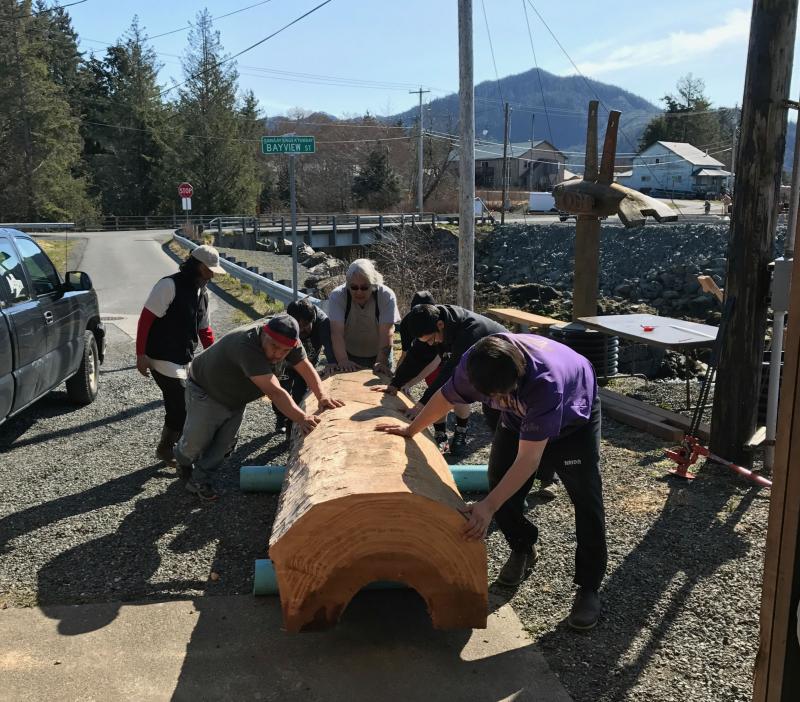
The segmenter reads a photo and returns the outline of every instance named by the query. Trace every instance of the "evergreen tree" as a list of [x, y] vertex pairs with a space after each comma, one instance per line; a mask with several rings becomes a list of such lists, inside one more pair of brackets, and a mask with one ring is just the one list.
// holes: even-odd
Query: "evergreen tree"
[[352, 189], [353, 196], [357, 203], [375, 210], [383, 210], [399, 202], [401, 197], [398, 177], [393, 171], [389, 163], [387, 152], [379, 147], [368, 152], [366, 161], [354, 179]]
[[224, 58], [218, 32], [213, 29], [211, 15], [205, 10], [198, 14], [189, 37], [189, 45], [184, 62], [184, 71], [187, 77], [176, 108], [182, 132], [179, 142], [179, 178], [191, 181], [194, 187], [193, 207], [196, 212], [208, 214], [223, 213], [250, 213], [255, 211], [258, 191], [254, 163], [259, 147], [247, 138], [253, 133], [242, 127], [243, 123], [236, 99], [237, 71], [232, 63], [221, 64]]
[[723, 142], [731, 136], [724, 132], [720, 114], [712, 108], [711, 101], [704, 95], [705, 85], [703, 80], [688, 74], [680, 79], [676, 85], [677, 94], [667, 94], [662, 99], [666, 106], [665, 113], [655, 118], [646, 126], [640, 141], [639, 148], [643, 150], [658, 141], [681, 142], [689, 143], [700, 149], [725, 149]]
[[122, 40], [107, 49], [103, 61], [92, 59], [85, 69], [93, 74], [93, 80], [87, 82], [86, 105], [88, 118], [84, 133], [86, 140], [86, 158], [90, 165], [96, 187], [100, 194], [103, 210], [107, 214], [143, 216], [158, 212], [162, 204], [174, 197], [175, 185], [167, 181], [164, 171], [169, 149], [167, 134], [169, 123], [160, 96], [157, 75], [159, 69], [153, 49], [146, 44], [138, 19], [134, 18], [130, 28]]
[[86, 179], [80, 174], [82, 143], [79, 131], [79, 119], [72, 111], [64, 86], [58, 84], [56, 73], [49, 62], [53, 60], [53, 43], [43, 32], [43, 14], [33, 16], [30, 0], [0, 0], [0, 21], [4, 47], [0, 55], [0, 154], [0, 219], [28, 221], [83, 221], [96, 215], [88, 195]]

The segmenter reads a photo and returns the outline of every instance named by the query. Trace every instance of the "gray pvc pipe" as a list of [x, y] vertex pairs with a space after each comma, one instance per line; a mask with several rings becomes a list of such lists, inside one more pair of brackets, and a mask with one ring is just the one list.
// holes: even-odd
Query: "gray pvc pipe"
[[[273, 563], [270, 559], [256, 559], [254, 571], [253, 594], [256, 596], [273, 596], [278, 594], [278, 585]], [[389, 581], [377, 581], [366, 586], [366, 589], [403, 589], [407, 587], [404, 583]]]
[[[285, 473], [285, 467], [278, 465], [267, 465], [265, 466], [243, 466], [240, 470], [240, 490], [247, 492], [266, 492], [275, 493], [280, 491]], [[488, 492], [489, 488], [488, 482], [487, 465], [451, 465], [450, 469], [457, 487], [461, 492]]]

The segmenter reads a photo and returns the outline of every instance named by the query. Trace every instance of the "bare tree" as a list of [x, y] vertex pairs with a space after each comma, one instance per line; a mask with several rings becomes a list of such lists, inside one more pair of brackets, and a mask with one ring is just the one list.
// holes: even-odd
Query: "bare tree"
[[370, 256], [375, 259], [379, 269], [383, 274], [387, 285], [395, 291], [402, 314], [407, 312], [410, 301], [414, 293], [420, 290], [429, 290], [439, 304], [455, 301], [457, 284], [457, 244], [448, 231], [431, 231], [417, 227], [406, 227], [394, 233], [385, 233], [382, 239], [370, 248]]

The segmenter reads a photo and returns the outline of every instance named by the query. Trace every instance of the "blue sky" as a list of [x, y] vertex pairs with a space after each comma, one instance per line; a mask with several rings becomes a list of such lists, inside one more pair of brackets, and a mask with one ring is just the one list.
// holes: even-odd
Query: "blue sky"
[[[575, 74], [571, 59], [586, 76], [620, 86], [655, 103], [687, 72], [703, 79], [714, 105], [741, 104], [749, 28], [750, 0], [672, 0], [668, 2], [625, 0], [603, 3], [592, 0], [473, 0], [475, 83], [495, 78], [495, 66], [500, 76], [523, 72], [535, 66], [522, 2], [526, 2], [537, 65], [555, 74]], [[427, 99], [458, 90], [457, 0], [333, 0], [329, 4], [237, 60], [242, 88], [253, 90], [266, 114], [285, 113], [287, 109], [323, 110], [339, 116], [396, 113], [415, 105], [418, 98], [407, 91], [421, 85], [432, 90]], [[205, 6], [215, 17], [255, 4], [260, 0], [140, 0], [136, 2], [89, 0], [69, 9], [83, 49], [100, 53], [125, 32], [135, 14], [150, 36], [183, 27]], [[323, 0], [273, 0], [214, 22], [226, 51], [232, 54], [264, 37], [318, 4]], [[186, 47], [187, 32], [180, 32], [151, 41], [163, 64], [161, 82], [182, 78], [180, 58]], [[540, 13], [569, 56], [556, 43], [532, 7]], [[796, 97], [798, 81], [794, 81], [791, 96]], [[800, 57], [795, 47], [795, 66]]]

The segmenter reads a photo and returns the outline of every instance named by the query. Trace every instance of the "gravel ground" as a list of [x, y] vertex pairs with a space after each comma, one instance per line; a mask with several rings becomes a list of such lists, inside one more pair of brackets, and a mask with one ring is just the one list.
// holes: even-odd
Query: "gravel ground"
[[[93, 602], [123, 602], [251, 592], [253, 560], [264, 556], [277, 502], [275, 495], [245, 495], [238, 491], [237, 465], [251, 463], [282, 463], [288, 458], [284, 438], [271, 433], [275, 418], [266, 402], [250, 404], [233, 460], [220, 472], [221, 500], [202, 507], [152, 455], [163, 418], [157, 386], [137, 374], [133, 365], [133, 341], [110, 325], [109, 354], [102, 370], [100, 397], [89, 407], [74, 409], [60, 389], [0, 428], [0, 607]], [[574, 523], [566, 496], [530, 508], [541, 529], [541, 558], [531, 576], [516, 591], [491, 584], [492, 607], [509, 601], [575, 701], [749, 700], [758, 633], [758, 613], [769, 496], [716, 466], [702, 467], [692, 484], [665, 479], [664, 443], [607, 419], [603, 431], [604, 476], [610, 551], [609, 571], [602, 593], [606, 611], [595, 631], [576, 635], [563, 624], [573, 598]], [[485, 463], [490, 439], [480, 415], [473, 418], [469, 456], [458, 462]], [[488, 538], [490, 584], [508, 553], [501, 535], [493, 531]], [[235, 309], [220, 299], [213, 324], [220, 333], [231, 327]], [[649, 383], [653, 393], [682, 399], [682, 385]]]

